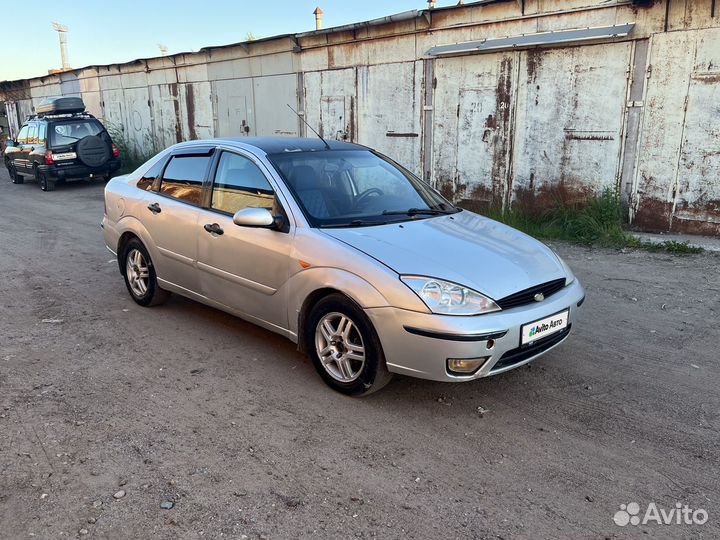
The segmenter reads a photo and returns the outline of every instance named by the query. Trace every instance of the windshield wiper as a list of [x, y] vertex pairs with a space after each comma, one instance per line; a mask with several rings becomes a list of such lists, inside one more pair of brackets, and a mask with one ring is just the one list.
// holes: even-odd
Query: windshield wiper
[[409, 208], [411, 209], [393, 211], [387, 210], [383, 211], [382, 215], [406, 215], [410, 216], [419, 215], [444, 215], [456, 213], [456, 210], [449, 211], [447, 210], [431, 209]]
[[384, 225], [388, 223], [387, 221], [379, 221], [361, 220], [357, 219], [349, 222], [327, 224], [323, 224], [318, 227], [323, 228], [341, 228], [358, 227], [378, 225]]

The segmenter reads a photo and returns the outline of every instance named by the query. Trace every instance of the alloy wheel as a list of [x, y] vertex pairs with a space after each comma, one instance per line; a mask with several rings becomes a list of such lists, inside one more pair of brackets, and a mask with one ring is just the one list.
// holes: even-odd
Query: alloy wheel
[[147, 293], [149, 287], [150, 273], [149, 265], [141, 252], [137, 249], [132, 249], [128, 254], [126, 260], [126, 273], [132, 293], [140, 299]]
[[361, 373], [365, 364], [365, 349], [362, 336], [356, 324], [347, 316], [338, 312], [333, 312], [325, 315], [318, 321], [315, 333], [315, 344], [317, 353], [322, 365], [329, 375], [338, 381], [346, 383], [354, 381]]

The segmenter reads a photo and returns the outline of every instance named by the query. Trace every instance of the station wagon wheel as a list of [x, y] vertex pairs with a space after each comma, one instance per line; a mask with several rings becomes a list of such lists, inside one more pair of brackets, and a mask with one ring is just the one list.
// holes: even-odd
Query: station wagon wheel
[[48, 178], [47, 174], [43, 173], [36, 167], [34, 171], [35, 175], [35, 178], [39, 185], [42, 191], [53, 191], [55, 188], [55, 181]]
[[354, 381], [360, 374], [365, 363], [365, 350], [362, 337], [355, 323], [347, 316], [337, 312], [331, 312], [322, 317], [317, 324], [315, 334], [315, 340], [316, 350], [322, 364], [326, 370], [331, 376], [339, 381], [346, 383]]
[[381, 388], [390, 381], [392, 374], [388, 372], [381, 344], [372, 324], [360, 306], [342, 294], [332, 294], [323, 298], [312, 307], [303, 325], [306, 347], [319, 374], [327, 384], [337, 391], [354, 396], [367, 395]]
[[158, 285], [154, 266], [145, 246], [137, 238], [133, 238], [126, 245], [121, 259], [123, 274], [128, 291], [135, 302], [143, 306], [151, 306], [163, 303], [170, 294]]
[[7, 170], [11, 180], [13, 184], [24, 184], [24, 178], [18, 174], [16, 168], [14, 164], [8, 160], [6, 163]]

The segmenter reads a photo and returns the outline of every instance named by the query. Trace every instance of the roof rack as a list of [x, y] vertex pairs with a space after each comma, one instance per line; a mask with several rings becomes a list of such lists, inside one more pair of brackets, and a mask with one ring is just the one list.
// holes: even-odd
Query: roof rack
[[90, 113], [83, 111], [84, 112], [62, 113], [41, 113], [33, 114], [28, 117], [27, 121], [42, 119], [61, 119], [80, 118], [95, 119], [96, 117]]

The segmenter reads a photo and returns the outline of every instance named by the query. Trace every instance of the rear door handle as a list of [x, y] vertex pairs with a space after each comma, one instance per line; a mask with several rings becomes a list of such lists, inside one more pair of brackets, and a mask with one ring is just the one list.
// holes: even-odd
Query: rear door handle
[[157, 214], [161, 212], [162, 211], [158, 203], [155, 203], [148, 205], [148, 207], [147, 207], [152, 213]]
[[209, 233], [219, 235], [223, 235], [224, 231], [217, 223], [213, 223], [211, 224], [206, 224], [204, 225], [204, 229]]

